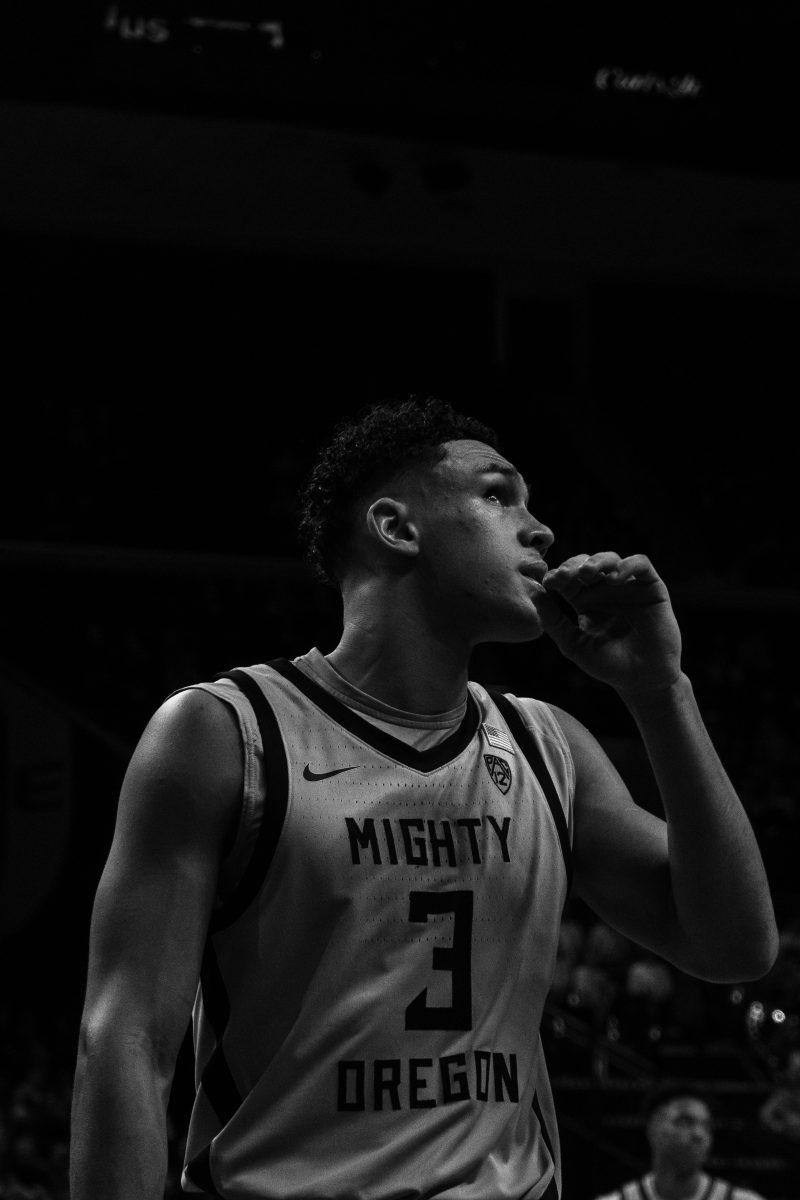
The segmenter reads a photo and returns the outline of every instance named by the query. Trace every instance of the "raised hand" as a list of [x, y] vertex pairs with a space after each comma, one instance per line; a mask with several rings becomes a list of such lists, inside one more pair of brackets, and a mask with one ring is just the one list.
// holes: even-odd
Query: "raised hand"
[[[615, 552], [575, 555], [547, 574], [543, 582], [547, 593], [537, 598], [537, 608], [546, 632], [552, 637], [564, 655], [594, 677], [625, 693], [657, 691], [673, 684], [681, 675], [681, 636], [666, 587], [647, 557], [639, 554], [623, 558]], [[577, 623], [569, 617], [552, 597], [554, 593], [563, 598], [575, 612]]]

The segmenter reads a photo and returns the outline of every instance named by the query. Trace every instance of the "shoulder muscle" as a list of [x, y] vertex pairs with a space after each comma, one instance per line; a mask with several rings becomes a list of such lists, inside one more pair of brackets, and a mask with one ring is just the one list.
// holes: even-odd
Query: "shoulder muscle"
[[216, 889], [221, 849], [230, 823], [238, 813], [243, 771], [240, 735], [234, 719], [222, 702], [197, 688], [169, 698], [153, 716], [134, 751], [121, 790], [112, 847], [97, 890], [92, 919], [85, 1019], [87, 1030], [137, 1028], [172, 1055], [177, 1052], [191, 1007]]
[[122, 785], [117, 816], [116, 844], [123, 836], [130, 847], [143, 838], [155, 854], [161, 849], [174, 854], [198, 841], [219, 852], [227, 828], [238, 812], [243, 776], [241, 737], [229, 707], [203, 690], [195, 688], [180, 692], [166, 700], [151, 718], [133, 754]]

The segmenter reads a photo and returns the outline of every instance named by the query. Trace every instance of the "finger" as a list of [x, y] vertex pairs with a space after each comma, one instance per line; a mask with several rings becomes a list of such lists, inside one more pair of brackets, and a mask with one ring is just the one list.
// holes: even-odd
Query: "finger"
[[568, 598], [577, 595], [580, 590], [608, 580], [614, 582], [622, 560], [618, 553], [609, 551], [592, 554], [576, 555], [548, 573], [544, 580], [545, 586]]
[[647, 583], [656, 582], [660, 578], [648, 557], [642, 554], [635, 554], [622, 559], [619, 565], [616, 577], [618, 582], [627, 582], [634, 579], [640, 582]]
[[570, 557], [557, 567], [548, 571], [543, 581], [544, 586], [556, 591], [563, 595], [575, 594], [581, 586], [578, 574], [579, 569], [589, 558], [589, 554], [580, 554]]
[[600, 552], [590, 555], [580, 566], [577, 573], [580, 580], [586, 583], [591, 583], [603, 578], [616, 575], [622, 560], [618, 552], [608, 552]]
[[545, 594], [539, 594], [536, 599], [536, 610], [541, 620], [544, 630], [552, 639], [563, 653], [569, 653], [574, 647], [580, 636], [580, 630], [575, 621], [570, 619], [568, 615], [564, 613], [555, 599]]
[[563, 573], [568, 574], [579, 567], [591, 557], [588, 553], [581, 553], [570, 557], [556, 567], [550, 569], [550, 574]]

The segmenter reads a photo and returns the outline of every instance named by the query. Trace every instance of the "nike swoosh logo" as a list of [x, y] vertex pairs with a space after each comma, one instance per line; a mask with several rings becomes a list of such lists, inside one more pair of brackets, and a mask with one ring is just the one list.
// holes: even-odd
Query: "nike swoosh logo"
[[321, 773], [313, 772], [310, 768], [310, 764], [307, 764], [302, 773], [304, 778], [309, 781], [317, 781], [357, 768], [356, 766], [340, 768]]

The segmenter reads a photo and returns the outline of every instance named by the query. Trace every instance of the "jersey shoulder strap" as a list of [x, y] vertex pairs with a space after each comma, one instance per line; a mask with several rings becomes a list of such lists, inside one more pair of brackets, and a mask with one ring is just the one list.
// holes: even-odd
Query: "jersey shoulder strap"
[[552, 777], [534, 737], [524, 720], [519, 709], [507, 695], [498, 689], [486, 689], [506, 722], [514, 740], [531, 767], [541, 787], [555, 823], [567, 873], [568, 891], [571, 886], [572, 878], [572, 853], [568, 828], [562, 805]]
[[214, 913], [209, 926], [209, 933], [215, 933], [233, 923], [250, 904], [261, 887], [274, 855], [287, 811], [289, 789], [287, 757], [276, 714], [261, 688], [247, 671], [239, 668], [215, 675], [214, 682], [228, 678], [240, 689], [252, 707], [258, 727], [263, 751], [264, 773], [264, 793], [268, 800], [262, 807], [260, 824], [251, 857], [232, 893]]

